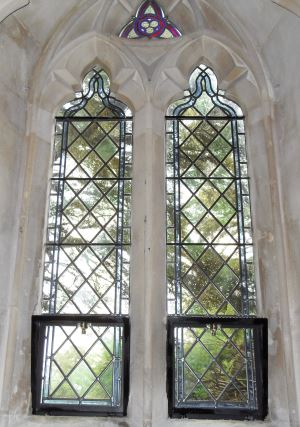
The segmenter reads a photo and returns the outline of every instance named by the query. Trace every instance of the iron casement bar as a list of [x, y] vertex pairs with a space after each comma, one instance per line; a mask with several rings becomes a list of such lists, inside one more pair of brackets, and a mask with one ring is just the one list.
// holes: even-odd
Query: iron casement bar
[[102, 181], [116, 181], [116, 183], [121, 180], [127, 181], [131, 181], [133, 179], [131, 178], [118, 178], [120, 177], [112, 178], [94, 178], [96, 177], [88, 178], [71, 178], [67, 177], [65, 178], [61, 178], [57, 177], [59, 178], [52, 178], [49, 180], [54, 181], [95, 181], [93, 182]]
[[[225, 243], [227, 244], [221, 243], [191, 243], [189, 242], [185, 243], [181, 241], [181, 243], [166, 243], [167, 246], [211, 246], [209, 247], [218, 246], [234, 246], [238, 247], [243, 246], [253, 246], [253, 243]], [[172, 229], [172, 227], [169, 227], [169, 229]]]
[[53, 325], [57, 326], [64, 325], [68, 326], [72, 325], [76, 326], [78, 322], [84, 321], [88, 323], [92, 323], [94, 325], [102, 325], [106, 326], [123, 325], [128, 327], [129, 323], [129, 316], [125, 315], [117, 315], [81, 314], [53, 314], [55, 315], [47, 314], [43, 314], [41, 315], [33, 315], [32, 318], [33, 322], [37, 322], [42, 324]]
[[[213, 120], [211, 121], [218, 120], [230, 121], [241, 120], [245, 120], [245, 116], [235, 116], [237, 117], [229, 116], [165, 116], [165, 119], [168, 120], [187, 121], [185, 120], [201, 120], [208, 121]], [[173, 132], [168, 132], [171, 133]]]
[[77, 243], [49, 243], [49, 242], [44, 245], [51, 247], [55, 247], [74, 246], [74, 247], [81, 246], [94, 246], [113, 247], [117, 247], [130, 246], [130, 243], [123, 243], [119, 244], [115, 243], [88, 243], [90, 242], [82, 243], [83, 242]]
[[81, 117], [72, 116], [68, 117], [55, 117], [56, 122], [65, 122], [80, 121], [84, 122], [95, 121], [104, 121], [102, 122], [109, 121], [114, 121], [118, 122], [123, 121], [133, 121], [133, 117], [85, 117]]
[[268, 322], [267, 318], [259, 318], [254, 315], [244, 316], [196, 316], [168, 315], [168, 325], [172, 327], [200, 327], [207, 324], [216, 323], [221, 324], [222, 327], [227, 328], [236, 328], [238, 329], [259, 327], [262, 326], [266, 329]]
[[[204, 176], [192, 177], [181, 175], [180, 176], [179, 180], [201, 180], [205, 181], [216, 180], [226, 180], [235, 181], [242, 180], [246, 180], [250, 181], [250, 177], [242, 177], [230, 176], [223, 178], [225, 177], [216, 177]], [[171, 180], [178, 180], [178, 177], [171, 176], [167, 176], [166, 179]], [[222, 194], [226, 193], [227, 190], [225, 190]], [[171, 164], [173, 163], [169, 163], [167, 164]], [[247, 195], [248, 197], [248, 194], [244, 194]], [[58, 180], [58, 179], [59, 178], [55, 179]], [[173, 193], [168, 193], [171, 194]]]

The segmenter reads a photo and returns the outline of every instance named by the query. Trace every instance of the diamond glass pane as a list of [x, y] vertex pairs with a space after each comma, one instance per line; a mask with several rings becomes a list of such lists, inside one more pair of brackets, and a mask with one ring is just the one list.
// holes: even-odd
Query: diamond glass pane
[[211, 331], [211, 325], [200, 327], [175, 327], [174, 332], [174, 345], [175, 351], [174, 358], [175, 376], [176, 380], [175, 407], [198, 407], [229, 408], [233, 403], [235, 407], [244, 408], [257, 408], [257, 396], [255, 379], [255, 365], [253, 354], [249, 349], [253, 347], [253, 330], [249, 328], [228, 328], [219, 326], [216, 332]]
[[[191, 75], [190, 90], [186, 92], [186, 97], [170, 106], [167, 117], [166, 134], [167, 249], [168, 315], [220, 317], [224, 316], [241, 317], [255, 314], [255, 293], [249, 183], [247, 172], [247, 161], [244, 130], [242, 113], [239, 107], [219, 95], [216, 77], [208, 67], [201, 65]], [[254, 396], [255, 386], [250, 380], [252, 368], [246, 359], [254, 357], [249, 334], [239, 331], [232, 337], [223, 330], [213, 336], [205, 329], [199, 331], [178, 329], [174, 338], [176, 351], [175, 364], [177, 404], [199, 408], [203, 405], [216, 407], [229, 404], [248, 408], [250, 396]], [[247, 357], [240, 347], [247, 348]]]
[[128, 314], [129, 286], [131, 211], [132, 124], [130, 112], [126, 106], [111, 96], [109, 89], [109, 80], [104, 71], [96, 67], [84, 78], [82, 91], [75, 100], [65, 105], [57, 121], [53, 161], [53, 172], [50, 187], [50, 197], [46, 249], [43, 312], [53, 314]]
[[167, 125], [166, 169], [167, 173], [167, 247], [174, 253], [173, 260], [168, 260], [167, 275], [168, 281], [169, 313], [181, 315], [247, 315], [255, 313], [255, 289], [252, 257], [248, 255], [252, 245], [251, 214], [250, 207], [249, 182], [247, 175], [247, 160], [244, 134], [239, 131], [245, 129], [240, 125], [243, 121], [239, 107], [224, 98], [219, 98], [216, 78], [211, 69], [201, 65], [191, 76], [189, 96], [171, 105], [168, 112]]
[[122, 350], [123, 342], [123, 326], [100, 326], [86, 323], [84, 331], [79, 324], [74, 326], [46, 326], [46, 333], [47, 339], [44, 348], [43, 363], [45, 375], [42, 385], [42, 404], [99, 405], [109, 407], [120, 407], [122, 402], [123, 378], [123, 354]]

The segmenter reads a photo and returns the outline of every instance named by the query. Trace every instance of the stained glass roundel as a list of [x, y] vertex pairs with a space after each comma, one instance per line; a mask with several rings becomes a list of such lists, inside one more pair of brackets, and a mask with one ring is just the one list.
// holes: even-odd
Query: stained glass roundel
[[155, 38], [168, 39], [180, 37], [181, 34], [177, 27], [166, 17], [162, 8], [153, 0], [146, 0], [139, 8], [135, 17], [132, 18], [129, 23], [125, 25], [120, 34], [120, 37], [129, 39], [148, 38], [150, 39]]

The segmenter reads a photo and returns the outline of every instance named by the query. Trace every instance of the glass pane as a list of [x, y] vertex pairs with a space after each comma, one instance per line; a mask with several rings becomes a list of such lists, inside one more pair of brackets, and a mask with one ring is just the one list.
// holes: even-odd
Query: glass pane
[[[53, 155], [53, 171], [50, 183], [48, 223], [45, 253], [43, 298], [42, 303], [43, 313], [62, 315], [92, 315], [121, 316], [129, 313], [131, 218], [132, 123], [131, 112], [124, 104], [111, 96], [109, 87], [110, 83], [107, 74], [97, 66], [84, 79], [81, 93], [76, 94], [76, 99], [63, 106], [57, 121]], [[79, 411], [85, 404], [91, 413], [112, 413], [120, 414], [126, 411], [126, 400], [123, 394], [123, 326], [97, 326], [92, 323], [81, 322], [74, 326], [63, 326], [65, 319], [74, 323], [74, 316], [61, 316], [57, 326], [45, 326], [42, 384], [42, 395], [39, 403], [48, 405], [45, 410], [58, 411], [65, 410], [65, 406], [55, 405], [69, 405], [69, 411]]]
[[219, 100], [216, 77], [208, 67], [201, 65], [192, 73], [190, 89], [184, 99], [171, 105], [166, 126], [166, 193], [167, 252], [171, 246], [174, 253], [173, 259], [168, 259], [167, 272], [168, 282], [169, 314], [188, 315], [214, 315], [239, 316], [253, 313], [255, 302], [255, 292], [253, 266], [253, 260], [247, 261], [246, 251], [252, 244], [251, 216], [245, 135], [237, 133], [241, 127], [242, 119], [237, 120], [240, 108], [224, 98]]
[[108, 77], [104, 71], [96, 67], [83, 80], [83, 90], [74, 101], [66, 104], [61, 111], [62, 118], [57, 122], [53, 164], [53, 174], [50, 186], [50, 197], [46, 249], [43, 311], [46, 313], [59, 314], [127, 314], [129, 302], [130, 241], [131, 229], [131, 179], [132, 157], [132, 125], [129, 109], [110, 95]]
[[79, 323], [77, 326], [48, 326], [46, 330], [47, 340], [45, 346], [43, 362], [45, 375], [42, 388], [42, 403], [51, 404], [78, 404], [83, 405], [100, 404], [109, 407], [116, 407], [121, 405], [123, 384], [123, 374], [122, 370], [123, 362], [122, 348], [123, 338], [123, 326], [98, 326], [91, 324], [86, 324], [82, 327]]
[[175, 351], [174, 358], [176, 391], [175, 398], [175, 406], [192, 407], [199, 408], [203, 407], [222, 408], [230, 407], [249, 408], [253, 409], [257, 407], [256, 385], [253, 379], [255, 375], [255, 367], [252, 350], [253, 344], [253, 330], [249, 328], [242, 329], [235, 329], [218, 326], [216, 331], [211, 329], [211, 324], [204, 327], [175, 327], [174, 332], [174, 347]]

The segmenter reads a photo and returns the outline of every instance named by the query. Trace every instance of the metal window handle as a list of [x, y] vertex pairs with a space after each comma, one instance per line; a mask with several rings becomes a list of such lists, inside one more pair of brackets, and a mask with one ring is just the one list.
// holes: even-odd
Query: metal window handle
[[210, 331], [212, 336], [216, 336], [217, 331], [221, 329], [221, 325], [220, 325], [216, 323], [210, 323], [212, 324], [207, 324], [207, 327]]
[[87, 329], [92, 326], [90, 325], [92, 324], [85, 322], [79, 322], [77, 326], [81, 328], [82, 332], [82, 334], [86, 334]]

